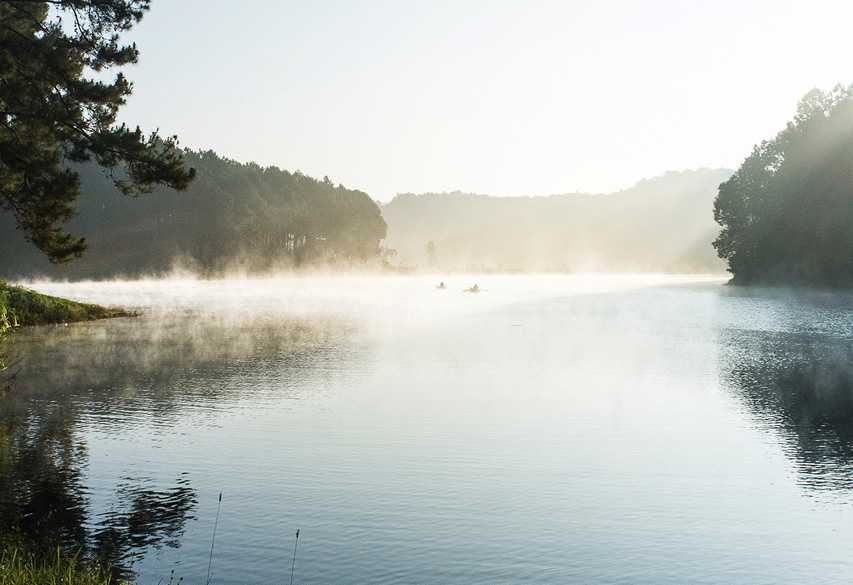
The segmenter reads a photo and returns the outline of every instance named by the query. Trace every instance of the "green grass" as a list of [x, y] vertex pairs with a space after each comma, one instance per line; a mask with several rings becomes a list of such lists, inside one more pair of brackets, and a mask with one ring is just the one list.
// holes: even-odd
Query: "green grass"
[[106, 308], [98, 305], [82, 303], [46, 295], [21, 287], [8, 285], [0, 281], [0, 330], [7, 327], [55, 324], [125, 316], [130, 316], [134, 314], [120, 309]]
[[115, 581], [107, 570], [97, 565], [81, 563], [76, 557], [65, 557], [58, 550], [45, 558], [39, 557], [15, 545], [7, 544], [0, 548], [0, 585], [130, 585]]
[[[0, 279], [0, 374], [8, 368], [3, 350], [4, 340], [16, 327], [24, 326], [58, 324], [107, 318], [132, 316], [136, 314], [120, 309], [108, 308], [93, 304], [81, 303], [38, 293], [22, 287], [9, 285]], [[0, 394], [8, 389], [8, 385], [0, 377]]]

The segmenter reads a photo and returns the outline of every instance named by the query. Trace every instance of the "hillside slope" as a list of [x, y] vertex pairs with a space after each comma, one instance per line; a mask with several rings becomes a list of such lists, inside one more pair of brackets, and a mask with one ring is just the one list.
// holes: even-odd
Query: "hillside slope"
[[436, 194], [400, 194], [382, 208], [388, 226], [386, 248], [397, 250], [394, 262], [404, 266], [450, 270], [564, 270], [722, 272], [724, 267], [711, 245], [719, 229], [712, 216], [713, 202], [719, 184], [732, 174], [726, 169], [701, 169], [692, 171], [672, 172], [640, 183], [626, 190], [607, 195], [573, 194], [532, 197], [495, 197], [457, 192]]

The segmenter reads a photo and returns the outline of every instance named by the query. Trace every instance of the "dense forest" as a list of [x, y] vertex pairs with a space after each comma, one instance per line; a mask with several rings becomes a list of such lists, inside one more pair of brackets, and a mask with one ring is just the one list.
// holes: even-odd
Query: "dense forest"
[[711, 244], [718, 232], [710, 213], [717, 188], [732, 172], [724, 169], [703, 169], [694, 171], [672, 172], [640, 183], [626, 190], [606, 195], [577, 194], [531, 197], [494, 197], [464, 193], [408, 194], [399, 195], [382, 209], [388, 225], [386, 252], [392, 262], [405, 266], [439, 269], [535, 270], [576, 271], [591, 270], [711, 272], [723, 271], [723, 264], [714, 254]]
[[758, 145], [731, 178], [720, 186], [714, 209], [715, 219], [724, 227], [714, 244], [720, 256], [727, 260], [735, 283], [770, 282], [846, 285], [853, 283], [853, 145], [853, 87], [837, 87], [830, 92], [812, 90], [800, 101], [796, 116], [776, 137]]
[[77, 215], [65, 226], [69, 232], [86, 237], [87, 253], [69, 264], [53, 265], [15, 229], [12, 213], [0, 213], [0, 275], [8, 277], [48, 276], [58, 278], [92, 278], [162, 273], [180, 265], [206, 275], [236, 268], [255, 271], [304, 265], [353, 266], [375, 259], [386, 228], [379, 207], [367, 194], [332, 184], [327, 177], [319, 181], [303, 174], [224, 159], [211, 151], [183, 153], [186, 164], [196, 170], [196, 178], [185, 192], [177, 193], [164, 187], [142, 197], [122, 197], [111, 178], [93, 163], [73, 167], [81, 175], [81, 196], [77, 205]]

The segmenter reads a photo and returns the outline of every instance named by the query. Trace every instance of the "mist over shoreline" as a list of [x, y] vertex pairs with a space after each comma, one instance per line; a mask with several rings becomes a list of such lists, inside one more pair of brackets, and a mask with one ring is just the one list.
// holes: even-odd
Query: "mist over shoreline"
[[445, 193], [402, 194], [381, 208], [389, 231], [384, 243], [397, 266], [445, 270], [473, 270], [494, 269], [507, 272], [647, 272], [724, 273], [724, 263], [718, 259], [711, 245], [719, 230], [710, 213], [718, 186], [732, 174], [729, 169], [699, 169], [690, 171], [672, 172], [639, 182], [634, 187], [610, 194], [572, 194], [526, 197], [501, 197], [457, 192]]
[[[197, 153], [192, 160], [202, 165], [199, 179], [187, 194], [172, 196], [161, 192], [140, 200], [123, 199], [107, 181], [88, 167], [81, 168], [84, 184], [79, 216], [68, 227], [89, 238], [89, 250], [79, 259], [64, 265], [51, 265], [11, 226], [0, 237], [0, 276], [14, 280], [48, 279], [61, 281], [160, 278], [185, 274], [200, 278], [334, 272], [379, 273], [642, 273], [725, 273], [710, 244], [719, 232], [709, 213], [717, 186], [732, 173], [725, 169], [704, 169], [667, 173], [613, 194], [572, 194], [530, 197], [495, 197], [457, 192], [424, 195], [402, 194], [381, 206], [362, 193], [300, 175], [233, 162], [210, 153]], [[0, 214], [4, 226], [11, 219]], [[308, 202], [317, 209], [306, 212]]]

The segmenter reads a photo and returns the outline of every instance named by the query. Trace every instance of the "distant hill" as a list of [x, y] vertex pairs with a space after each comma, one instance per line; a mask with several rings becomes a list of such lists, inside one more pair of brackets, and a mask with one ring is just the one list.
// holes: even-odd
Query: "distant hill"
[[713, 203], [719, 185], [733, 173], [723, 168], [673, 172], [641, 182], [630, 188], [613, 194], [571, 194], [525, 197], [499, 197], [462, 193], [399, 194], [381, 209], [389, 228], [384, 247], [397, 251], [391, 260], [398, 265], [447, 270], [562, 270], [723, 272], [724, 265], [710, 245], [720, 230], [713, 217]]
[[162, 273], [171, 270], [176, 263], [206, 274], [237, 267], [256, 272], [282, 267], [325, 264], [351, 266], [377, 259], [379, 243], [387, 231], [378, 206], [367, 194], [307, 176], [270, 167], [235, 162], [212, 153], [186, 151], [186, 164], [197, 169], [198, 176], [185, 193], [162, 189], [135, 199], [120, 195], [101, 169], [92, 164], [74, 168], [80, 173], [82, 188], [77, 215], [67, 226], [70, 232], [86, 236], [89, 248], [81, 259], [55, 267], [15, 229], [13, 215], [0, 209], [0, 277], [100, 278]]

